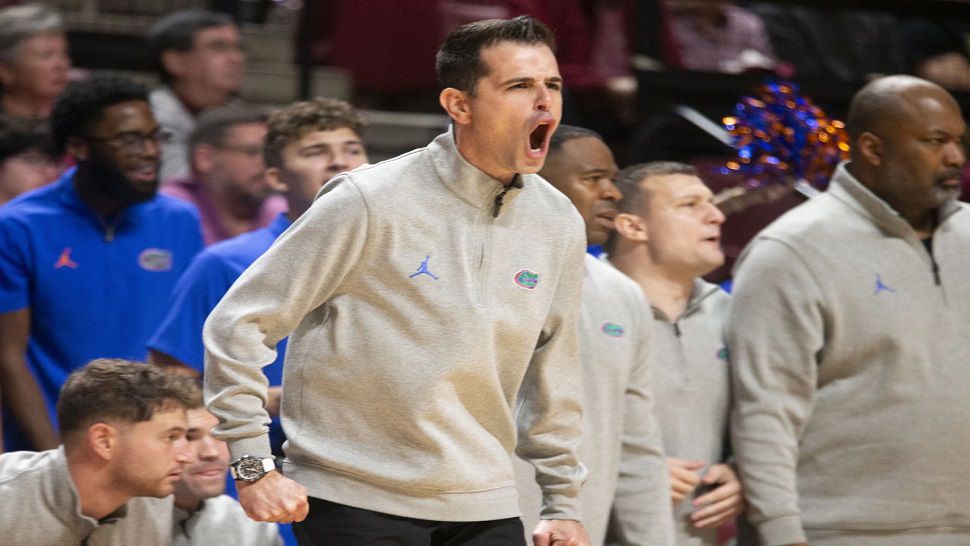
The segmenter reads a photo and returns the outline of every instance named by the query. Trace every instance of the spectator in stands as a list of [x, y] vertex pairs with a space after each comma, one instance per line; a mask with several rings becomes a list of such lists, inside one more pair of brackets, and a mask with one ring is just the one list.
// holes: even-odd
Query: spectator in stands
[[[661, 430], [654, 415], [653, 372], [650, 357], [653, 324], [649, 308], [641, 290], [634, 282], [598, 259], [585, 255], [579, 340], [583, 378], [583, 441], [578, 455], [590, 472], [579, 498], [583, 520], [593, 544], [604, 544], [608, 525], [612, 520], [611, 533], [625, 544], [662, 545], [672, 544], [673, 531], [667, 467], [661, 441]], [[612, 153], [598, 134], [580, 127], [561, 125], [552, 138], [548, 158], [539, 174], [570, 199], [586, 223], [587, 245], [604, 245], [611, 232], [620, 194], [613, 182], [618, 170]], [[526, 530], [536, 527], [543, 502], [532, 465], [517, 460], [516, 478]]]
[[[176, 286], [168, 313], [149, 343], [151, 361], [194, 376], [202, 374], [204, 352], [201, 333], [206, 318], [240, 274], [265, 252], [282, 233], [307, 210], [321, 187], [333, 176], [366, 163], [367, 155], [359, 134], [363, 121], [347, 102], [318, 98], [310, 101], [296, 103], [276, 112], [270, 117], [264, 152], [267, 183], [285, 195], [289, 211], [281, 214], [268, 226], [209, 247], [194, 259]], [[263, 369], [271, 386], [268, 405], [273, 421], [271, 428], [273, 453], [281, 457], [283, 436], [278, 419], [285, 341], [278, 344], [278, 355], [274, 363]]]
[[160, 499], [171, 495], [191, 455], [186, 437], [186, 410], [202, 406], [200, 390], [192, 379], [165, 374], [146, 364], [114, 359], [97, 359], [70, 374], [57, 401], [58, 419], [63, 445], [40, 453], [25, 451], [0, 455], [0, 536], [5, 544], [168, 544], [171, 534], [171, 499]]
[[222, 13], [198, 10], [186, 10], [172, 13], [158, 21], [149, 31], [147, 38], [151, 55], [163, 84], [151, 93], [151, 105], [160, 125], [171, 134], [171, 139], [163, 146], [160, 178], [165, 183], [174, 178], [188, 177], [191, 173], [188, 147], [188, 140], [199, 114], [208, 109], [233, 103], [240, 88], [245, 68], [245, 57], [238, 28], [230, 16]]
[[46, 121], [23, 119], [0, 116], [0, 205], [27, 191], [39, 188], [53, 181], [62, 173], [62, 163], [56, 154]]
[[212, 546], [218, 544], [230, 544], [240, 546], [275, 546], [280, 544], [281, 540], [276, 524], [256, 522], [247, 517], [237, 501], [224, 494], [229, 461], [229, 452], [225, 443], [212, 437], [211, 432], [219, 421], [203, 407], [187, 410], [187, 422], [186, 437], [189, 445], [188, 456], [179, 481], [175, 482], [174, 501], [174, 510], [171, 545], [184, 545]]
[[97, 357], [146, 358], [146, 341], [159, 326], [176, 280], [202, 246], [198, 215], [192, 206], [166, 196], [156, 196], [161, 133], [147, 102], [147, 89], [126, 79], [100, 76], [69, 86], [57, 101], [51, 119], [54, 144], [74, 157], [78, 166], [67, 171], [57, 182], [24, 195], [0, 208], [0, 375], [5, 403], [20, 432], [15, 442], [9, 419], [4, 428], [9, 448], [51, 449], [59, 442], [52, 423], [54, 401], [68, 373]]
[[920, 17], [904, 20], [901, 30], [904, 45], [910, 68], [913, 74], [937, 83], [952, 91], [970, 92], [970, 23], [965, 19], [951, 19], [943, 20]]
[[285, 201], [264, 178], [263, 146], [265, 142], [267, 113], [259, 109], [224, 108], [210, 111], [201, 116], [189, 139], [189, 153], [192, 175], [188, 178], [174, 180], [162, 187], [161, 193], [192, 203], [198, 208], [201, 218], [204, 241], [207, 245], [269, 225], [286, 207]]
[[40, 4], [29, 4], [0, 9], [0, 83], [2, 90], [0, 97], [0, 109], [5, 115], [28, 118], [48, 118], [55, 101], [67, 84], [71, 64], [61, 18], [59, 14]]
[[665, 39], [662, 48], [664, 62], [667, 66], [689, 70], [732, 73], [739, 73], [752, 69], [773, 69], [776, 63], [768, 34], [760, 16], [727, 0], [661, 0], [664, 11]]
[[802, 80], [860, 84], [873, 74], [901, 73], [907, 69], [896, 15], [885, 10], [837, 7], [831, 4], [772, 2], [759, 1], [749, 4], [749, 9], [761, 17], [769, 34], [774, 52], [782, 63], [790, 64], [795, 76]]
[[712, 202], [713, 195], [690, 165], [671, 162], [656, 162], [631, 166], [622, 171], [616, 182], [624, 195], [616, 221], [617, 232], [608, 246], [611, 263], [639, 284], [652, 306], [654, 339], [650, 354], [657, 402], [654, 407], [662, 431], [664, 448], [667, 454], [678, 545], [717, 546], [717, 527], [732, 520], [743, 510], [744, 502], [737, 474], [726, 461], [728, 453], [728, 422], [731, 403], [729, 368], [722, 331], [730, 301], [728, 294], [700, 278], [725, 262], [720, 246], [720, 229], [725, 217]]

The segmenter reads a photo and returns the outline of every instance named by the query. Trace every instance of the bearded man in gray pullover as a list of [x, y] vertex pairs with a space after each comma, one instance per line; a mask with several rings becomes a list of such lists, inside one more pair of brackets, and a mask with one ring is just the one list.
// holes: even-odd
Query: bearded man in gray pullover
[[767, 545], [943, 545], [966, 544], [970, 533], [970, 481], [966, 477], [966, 455], [970, 450], [969, 375], [970, 351], [970, 283], [970, 210], [957, 200], [965, 157], [962, 142], [966, 126], [954, 97], [935, 84], [909, 76], [891, 76], [874, 81], [859, 91], [852, 101], [846, 123], [851, 140], [851, 161], [839, 166], [826, 192], [782, 216], [754, 239], [739, 262], [727, 333], [736, 399], [732, 427], [733, 445], [750, 507], [749, 516]]
[[[562, 111], [561, 82], [550, 31], [532, 18], [474, 22], [454, 30], [437, 55], [441, 104], [453, 121], [453, 129], [422, 149], [336, 177], [324, 186], [313, 205], [237, 281], [207, 319], [203, 334], [206, 350], [205, 391], [210, 410], [222, 421], [215, 433], [229, 444], [242, 505], [253, 519], [279, 522], [302, 521], [293, 528], [300, 542], [319, 544], [522, 544], [524, 539], [510, 457], [512, 450], [532, 464], [543, 493], [543, 519], [533, 532], [537, 544], [588, 544], [575, 504], [586, 471], [576, 456], [581, 421], [577, 332], [585, 242], [583, 223], [570, 201], [538, 176]], [[290, 335], [283, 377], [282, 422], [288, 438], [283, 474], [273, 469], [267, 432], [266, 381], [259, 368], [274, 361], [277, 341]]]

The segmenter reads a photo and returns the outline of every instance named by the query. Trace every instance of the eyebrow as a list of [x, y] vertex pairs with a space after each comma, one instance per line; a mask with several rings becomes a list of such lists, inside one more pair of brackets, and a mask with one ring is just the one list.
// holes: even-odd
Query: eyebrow
[[[505, 81], [499, 84], [503, 86], [515, 83], [528, 83], [538, 81], [540, 80], [538, 78], [528, 77], [516, 77]], [[541, 81], [560, 83], [564, 80], [558, 76], [551, 76], [553, 77], [546, 78]]]

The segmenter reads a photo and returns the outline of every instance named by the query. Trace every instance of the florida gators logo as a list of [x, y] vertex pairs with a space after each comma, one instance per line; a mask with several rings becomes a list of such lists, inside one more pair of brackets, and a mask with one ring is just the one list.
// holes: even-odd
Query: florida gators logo
[[537, 285], [539, 278], [538, 274], [529, 270], [523, 269], [516, 273], [514, 277], [514, 282], [520, 287], [531, 290], [535, 288]]
[[605, 322], [601, 327], [601, 332], [610, 337], [617, 338], [623, 337], [625, 333], [624, 328], [620, 325], [610, 322]]
[[147, 271], [158, 272], [163, 272], [171, 270], [173, 262], [172, 253], [168, 250], [153, 248], [146, 248], [139, 254], [138, 259], [139, 266]]
[[721, 360], [725, 362], [729, 362], [729, 352], [727, 348], [726, 347], [722, 347], [716, 354], [717, 359]]

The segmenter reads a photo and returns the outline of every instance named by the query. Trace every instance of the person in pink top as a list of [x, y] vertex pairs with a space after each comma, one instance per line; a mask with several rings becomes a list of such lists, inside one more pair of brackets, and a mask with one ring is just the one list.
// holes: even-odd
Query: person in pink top
[[189, 140], [189, 159], [192, 171], [192, 177], [172, 181], [161, 189], [162, 193], [190, 202], [198, 208], [201, 218], [204, 242], [208, 245], [266, 226], [287, 209], [285, 199], [276, 193], [263, 177], [264, 166], [262, 153], [266, 132], [267, 112], [249, 109], [227, 108], [208, 112], [201, 117]]

